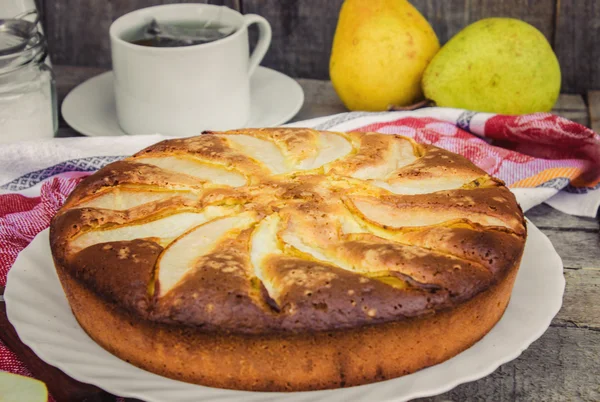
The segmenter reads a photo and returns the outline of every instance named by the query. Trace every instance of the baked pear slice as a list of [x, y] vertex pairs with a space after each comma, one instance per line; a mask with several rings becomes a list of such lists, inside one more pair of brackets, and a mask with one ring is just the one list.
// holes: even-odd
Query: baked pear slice
[[138, 207], [145, 204], [154, 203], [177, 197], [191, 202], [197, 198], [193, 192], [179, 191], [150, 191], [143, 188], [127, 187], [116, 187], [99, 193], [82, 201], [81, 203], [77, 204], [77, 208], [93, 208], [123, 211]]
[[0, 372], [0, 402], [46, 402], [48, 398], [48, 391], [45, 383], [36, 379], [7, 372]]
[[[499, 207], [495, 210], [483, 210], [473, 197], [468, 196], [451, 199], [452, 192], [448, 192], [448, 201], [455, 201], [451, 204], [436, 203], [432, 196], [422, 201], [414, 196], [396, 196], [383, 199], [367, 196], [353, 196], [346, 198], [344, 202], [350, 211], [358, 218], [369, 225], [370, 230], [376, 232], [380, 229], [397, 228], [415, 228], [442, 224], [447, 222], [465, 220], [488, 227], [503, 227], [511, 229], [518, 233], [524, 230], [520, 222], [509, 215], [502, 214]], [[499, 198], [498, 205], [505, 201]]]
[[245, 176], [233, 170], [227, 169], [225, 167], [205, 162], [198, 158], [183, 155], [171, 156], [163, 155], [159, 156], [139, 157], [134, 160], [137, 162], [152, 165], [166, 170], [189, 175], [194, 177], [214, 184], [223, 185], [234, 187], [240, 187], [248, 183]]
[[269, 257], [282, 254], [281, 247], [278, 237], [278, 233], [281, 223], [281, 219], [278, 214], [272, 214], [263, 219], [257, 226], [253, 233], [251, 238], [250, 253], [251, 261], [254, 271], [255, 276], [261, 281], [270, 298], [276, 301], [279, 294], [279, 290], [265, 273], [263, 269], [265, 262]]
[[239, 232], [247, 228], [256, 222], [257, 216], [255, 212], [245, 212], [237, 215], [215, 219], [202, 225], [196, 227], [180, 236], [163, 251], [157, 263], [156, 286], [157, 296], [160, 297], [166, 294], [178, 284], [186, 275], [194, 270], [196, 262], [203, 256], [211, 252], [222, 240], [226, 236], [234, 232]]
[[120, 241], [126, 241], [138, 239], [155, 239], [160, 244], [164, 246], [168, 244], [176, 238], [190, 229], [217, 217], [224, 216], [234, 212], [233, 209], [224, 207], [207, 207], [203, 211], [197, 212], [184, 212], [172, 214], [165, 217], [149, 221], [134, 221], [127, 224], [114, 227], [100, 228], [96, 230], [88, 231], [77, 237], [70, 244], [71, 250], [75, 252], [96, 244]]

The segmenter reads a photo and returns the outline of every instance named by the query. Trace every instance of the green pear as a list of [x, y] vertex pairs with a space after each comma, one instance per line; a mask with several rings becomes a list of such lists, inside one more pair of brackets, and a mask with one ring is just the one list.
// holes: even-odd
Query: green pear
[[521, 114], [550, 111], [558, 98], [561, 84], [561, 75], [559, 63], [550, 45], [542, 33], [532, 26], [522, 21], [508, 18], [490, 18], [478, 21], [468, 26], [452, 38], [436, 55], [425, 71], [422, 81], [422, 85], [425, 96], [439, 106], [461, 108], [479, 111], [506, 114]]

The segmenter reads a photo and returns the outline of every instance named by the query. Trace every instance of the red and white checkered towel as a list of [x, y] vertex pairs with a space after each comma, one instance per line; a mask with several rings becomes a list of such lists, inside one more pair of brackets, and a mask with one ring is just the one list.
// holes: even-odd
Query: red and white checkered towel
[[[581, 125], [547, 113], [518, 116], [505, 116], [442, 108], [428, 108], [409, 112], [347, 113], [295, 123], [290, 126], [302, 126], [335, 131], [374, 131], [390, 134], [399, 134], [461, 154], [489, 173], [505, 181], [514, 193], [524, 210], [544, 202], [564, 212], [584, 216], [595, 216], [600, 205], [600, 136]], [[82, 177], [119, 158], [133, 153], [166, 137], [156, 135], [132, 137], [72, 138], [12, 144], [0, 148], [0, 284], [5, 286], [7, 273], [17, 256], [37, 234], [48, 226], [51, 218]], [[29, 370], [0, 342], [0, 369], [30, 376]]]

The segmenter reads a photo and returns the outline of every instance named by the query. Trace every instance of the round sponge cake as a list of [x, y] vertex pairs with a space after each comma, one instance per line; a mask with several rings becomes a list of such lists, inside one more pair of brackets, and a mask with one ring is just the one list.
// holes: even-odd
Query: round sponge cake
[[340, 133], [305, 129], [277, 128], [211, 132], [192, 138], [163, 141], [119, 162], [113, 162], [81, 182], [52, 221], [50, 240], [56, 268], [75, 317], [90, 337], [110, 352], [134, 365], [168, 377], [214, 387], [267, 391], [297, 391], [351, 386], [397, 377], [442, 362], [469, 347], [487, 333], [501, 317], [507, 305], [527, 237], [523, 214], [511, 192], [498, 180], [490, 176], [459, 155], [400, 136], [375, 133]]

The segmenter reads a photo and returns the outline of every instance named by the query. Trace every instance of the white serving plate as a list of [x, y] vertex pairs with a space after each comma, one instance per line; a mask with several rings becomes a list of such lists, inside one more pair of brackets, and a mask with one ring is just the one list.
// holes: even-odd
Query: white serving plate
[[88, 337], [78, 324], [72, 313], [56, 274], [51, 256], [47, 229], [40, 233], [26, 249], [22, 251], [9, 273], [5, 295], [8, 317], [21, 338], [40, 358], [78, 380], [95, 385], [117, 395], [142, 399], [146, 401], [220, 401], [287, 401], [291, 402], [324, 401], [401, 401], [443, 393], [462, 383], [477, 380], [491, 373], [501, 365], [516, 358], [534, 341], [544, 333], [561, 306], [565, 284], [562, 261], [546, 236], [528, 220], [528, 237], [523, 258], [508, 308], [500, 321], [483, 339], [464, 352], [445, 362], [410, 375], [373, 384], [334, 390], [287, 393], [271, 393], [236, 391], [205, 387], [169, 379], [140, 369], [110, 354]]

